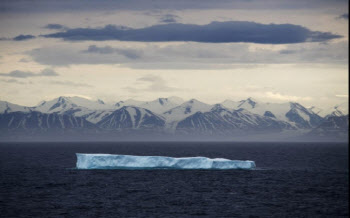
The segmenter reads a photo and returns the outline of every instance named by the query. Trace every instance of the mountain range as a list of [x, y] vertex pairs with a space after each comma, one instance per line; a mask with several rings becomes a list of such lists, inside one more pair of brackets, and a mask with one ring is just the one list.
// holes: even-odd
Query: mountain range
[[283, 135], [292, 140], [290, 135], [305, 139], [310, 138], [321, 140], [347, 140], [348, 120], [348, 104], [345, 103], [331, 107], [325, 111], [314, 107], [305, 107], [297, 102], [271, 103], [260, 102], [252, 98], [239, 101], [227, 100], [217, 104], [209, 104], [193, 99], [186, 101], [177, 97], [161, 98], [151, 101], [139, 101], [131, 99], [108, 104], [101, 100], [95, 101], [79, 97], [60, 97], [47, 101], [42, 101], [37, 106], [31, 107], [17, 105], [9, 102], [0, 101], [0, 140], [10, 140], [15, 138], [32, 137], [37, 137], [48, 134], [54, 135], [58, 133], [63, 137], [67, 135], [78, 135], [82, 137], [88, 136], [93, 138], [101, 135], [106, 139], [111, 137], [117, 140], [127, 136], [131, 139], [139, 135], [165, 138], [198, 137], [203, 139], [212, 137], [229, 139], [242, 138], [243, 135], [248, 140], [254, 136], [278, 135], [280, 140]]

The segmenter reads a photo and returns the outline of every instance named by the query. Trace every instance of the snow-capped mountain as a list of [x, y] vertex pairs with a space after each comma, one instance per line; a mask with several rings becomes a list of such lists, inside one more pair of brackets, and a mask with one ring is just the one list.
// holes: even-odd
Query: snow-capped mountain
[[[154, 133], [158, 135], [176, 134], [185, 135], [196, 134], [228, 136], [261, 133], [283, 134], [295, 131], [300, 132], [308, 137], [328, 136], [346, 138], [348, 127], [348, 116], [343, 116], [349, 112], [347, 103], [341, 104], [326, 110], [320, 110], [315, 107], [307, 108], [296, 102], [276, 103], [265, 103], [250, 98], [240, 101], [233, 101], [227, 100], [220, 104], [210, 105], [194, 99], [184, 102], [178, 97], [162, 98], [151, 101], [137, 101], [131, 99], [114, 104], [107, 104], [100, 100], [95, 101], [79, 97], [60, 97], [49, 101], [44, 101], [34, 107], [21, 106], [0, 100], [0, 138], [5, 136], [9, 133], [15, 133], [22, 130], [28, 133], [31, 129], [40, 135], [41, 131], [48, 132], [52, 130], [64, 132], [68, 130], [74, 135], [76, 131], [86, 134], [103, 134], [99, 136], [122, 136], [127, 135], [132, 136], [133, 133]], [[317, 114], [326, 114], [324, 119]], [[11, 134], [13, 139], [16, 135]]]
[[323, 117], [334, 116], [344, 116], [349, 114], [349, 111], [348, 102], [344, 102], [344, 103], [339, 104], [326, 110], [323, 110], [318, 114]]
[[55, 113], [69, 115], [73, 115], [77, 117], [81, 117], [92, 123], [96, 123], [113, 112], [116, 108], [112, 105], [104, 103], [102, 100], [93, 101], [85, 98], [77, 97], [61, 97], [48, 101], [43, 101], [37, 106], [32, 109], [44, 113]]
[[114, 108], [110, 105], [105, 104], [102, 100], [93, 101], [85, 98], [77, 97], [61, 97], [63, 96], [59, 97], [49, 101], [45, 101], [41, 102], [38, 106], [34, 107], [34, 110], [44, 113], [57, 113], [61, 114], [74, 113], [78, 111], [101, 110], [105, 110]]
[[319, 108], [315, 106], [312, 106], [307, 109], [311, 111], [311, 112], [316, 114], [320, 116], [320, 115], [323, 110], [324, 109]]
[[311, 130], [307, 135], [307, 136], [311, 136], [319, 138], [326, 138], [334, 140], [338, 140], [343, 138], [347, 138], [349, 129], [349, 116], [347, 115], [341, 116], [336, 115], [332, 116], [327, 116], [322, 122], [319, 126]]
[[205, 112], [210, 111], [210, 110], [212, 106], [208, 104], [199, 101], [195, 99], [192, 99], [163, 113], [163, 115], [168, 123], [169, 123], [182, 120], [187, 117], [197, 112]]
[[299, 128], [310, 128], [318, 126], [322, 121], [322, 118], [318, 115], [312, 112], [311, 112], [304, 107], [298, 103], [290, 103], [290, 105], [291, 109], [287, 112], [285, 116], [287, 117], [289, 121], [293, 123]]
[[107, 116], [97, 123], [99, 127], [107, 129], [160, 129], [164, 127], [165, 123], [164, 118], [161, 117], [146, 109], [137, 107], [129, 106], [125, 106], [116, 110]]
[[73, 114], [76, 116], [78, 116], [83, 118], [90, 122], [95, 124], [102, 120], [104, 118], [112, 113], [113, 113], [114, 110], [85, 110], [83, 111], [78, 111]]
[[126, 99], [128, 100], [120, 101], [114, 104], [115, 108], [120, 108], [124, 106], [138, 106], [145, 103], [144, 101], [140, 101], [131, 99]]
[[8, 130], [18, 129], [23, 130], [35, 130], [39, 129], [43, 130], [56, 129], [71, 129], [94, 128], [94, 125], [82, 118], [69, 115], [65, 115], [54, 113], [48, 114], [35, 111], [30, 112], [16, 112], [0, 114], [0, 128]]
[[[243, 100], [238, 102], [236, 107], [230, 108], [231, 109], [246, 109], [252, 113], [257, 114], [263, 116], [275, 118], [279, 120], [289, 122], [293, 125], [299, 128], [307, 128], [314, 127], [320, 124], [322, 118], [312, 111], [307, 109], [298, 103], [294, 102], [280, 103], [268, 103], [260, 102], [251, 98], [247, 98], [249, 99]], [[230, 106], [235, 106], [234, 102], [230, 104], [226, 103], [227, 106], [232, 105]]]
[[224, 107], [220, 104], [216, 104], [209, 112], [197, 112], [181, 121], [176, 125], [176, 130], [180, 132], [192, 132], [209, 134], [216, 133], [225, 134], [229, 134], [235, 131], [266, 131], [275, 130], [279, 131], [283, 129], [293, 129], [293, 126], [288, 123], [289, 122], [280, 121], [274, 118], [254, 114], [242, 108], [237, 110], [232, 111]]
[[29, 107], [22, 106], [15, 104], [10, 103], [5, 101], [0, 101], [0, 114], [4, 113], [17, 112], [30, 112], [32, 109]]
[[236, 101], [229, 100], [225, 100], [225, 101], [221, 103], [221, 105], [227, 108], [232, 109], [237, 109], [238, 107], [241, 103]]
[[[45, 113], [55, 113], [68, 115], [72, 115], [84, 118], [88, 121], [95, 124], [99, 122], [106, 117], [112, 113], [117, 109], [121, 108], [125, 106], [130, 106], [143, 105], [139, 107], [151, 110], [153, 112], [158, 114], [162, 114], [163, 112], [176, 106], [184, 100], [176, 97], [164, 98], [160, 98], [156, 100], [148, 102], [140, 101], [129, 99], [125, 101], [121, 101], [113, 105], [104, 103], [102, 100], [92, 101], [92, 100], [80, 97], [64, 97], [62, 96], [49, 101], [44, 101], [39, 104], [35, 107], [29, 109]], [[14, 107], [15, 106], [11, 107], [20, 111], [25, 111], [24, 109], [20, 110], [22, 108]], [[6, 108], [5, 106], [2, 108]]]
[[143, 103], [138, 106], [149, 110], [158, 114], [161, 114], [177, 106], [178, 106], [184, 102], [181, 98], [173, 97], [169, 97], [171, 98], [159, 98], [153, 101]]

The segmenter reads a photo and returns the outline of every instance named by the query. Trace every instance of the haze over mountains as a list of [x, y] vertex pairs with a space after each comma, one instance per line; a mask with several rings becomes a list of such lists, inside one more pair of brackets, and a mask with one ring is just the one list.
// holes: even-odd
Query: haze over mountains
[[330, 140], [346, 140], [348, 127], [348, 104], [344, 103], [325, 110], [318, 109], [314, 107], [307, 108], [296, 102], [274, 103], [266, 103], [250, 98], [236, 102], [229, 100], [213, 105], [193, 99], [186, 101], [177, 97], [161, 98], [151, 101], [138, 101], [130, 99], [125, 101], [121, 101], [111, 104], [107, 104], [101, 100], [94, 101], [79, 97], [61, 97], [48, 101], [43, 101], [34, 107], [21, 106], [0, 100], [0, 140], [12, 140], [31, 137], [36, 138], [44, 136], [48, 139], [58, 136], [67, 137], [75, 136], [83, 138], [87, 135], [96, 139], [101, 136], [105, 139], [117, 140], [126, 138], [131, 139], [150, 137], [149, 139], [162, 138], [185, 139], [206, 138], [232, 140], [257, 140], [261, 138], [273, 140], [293, 140], [299, 139]]

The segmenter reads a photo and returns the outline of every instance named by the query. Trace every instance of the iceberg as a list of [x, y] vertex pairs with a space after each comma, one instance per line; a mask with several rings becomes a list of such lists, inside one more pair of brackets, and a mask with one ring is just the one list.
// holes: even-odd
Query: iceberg
[[138, 156], [130, 155], [94, 154], [90, 154], [76, 153], [77, 159], [76, 168], [79, 169], [223, 169], [254, 169], [256, 166], [254, 161], [244, 160], [232, 160], [220, 158], [215, 158], [213, 159], [205, 157], [186, 157], [178, 158], [162, 156]]

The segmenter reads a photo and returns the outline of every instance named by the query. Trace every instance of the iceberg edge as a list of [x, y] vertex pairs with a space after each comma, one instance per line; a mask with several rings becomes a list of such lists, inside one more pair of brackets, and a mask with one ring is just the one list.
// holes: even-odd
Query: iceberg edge
[[246, 160], [232, 160], [221, 158], [193, 157], [183, 157], [179, 158], [163, 156], [139, 156], [129, 155], [107, 154], [90, 154], [76, 153], [77, 159], [76, 168], [79, 169], [218, 169], [222, 170], [229, 169], [246, 169], [244, 170], [254, 169], [256, 166], [254, 161]]

